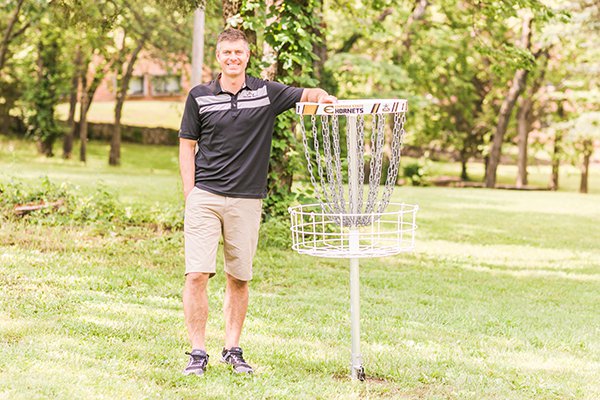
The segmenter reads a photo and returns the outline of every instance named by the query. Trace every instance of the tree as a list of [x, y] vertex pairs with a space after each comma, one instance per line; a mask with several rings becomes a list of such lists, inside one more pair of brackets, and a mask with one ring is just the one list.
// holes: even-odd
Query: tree
[[[495, 131], [493, 137], [489, 159], [486, 167], [485, 186], [492, 189], [496, 183], [496, 178], [497, 168], [500, 162], [501, 150], [505, 135], [513, 108], [518, 98], [524, 89], [529, 69], [521, 68], [516, 71], [512, 80], [512, 84], [501, 106]], [[523, 16], [521, 36], [521, 48], [526, 51], [530, 50], [531, 42], [533, 15], [529, 12]]]
[[71, 77], [71, 84], [69, 94], [69, 111], [67, 121], [68, 129], [63, 138], [63, 159], [70, 159], [72, 154], [73, 145], [75, 130], [75, 117], [78, 93], [80, 81], [81, 71], [82, 67], [81, 67], [83, 55], [79, 45], [76, 46], [73, 70]]
[[38, 142], [38, 149], [40, 153], [50, 157], [54, 156], [53, 145], [61, 132], [55, 119], [54, 114], [55, 107], [63, 93], [66, 82], [65, 65], [62, 61], [62, 49], [64, 42], [64, 33], [60, 25], [62, 19], [56, 6], [51, 5], [45, 10], [45, 14], [31, 32], [29, 39], [35, 43], [35, 50], [27, 54], [35, 60], [31, 65], [30, 73], [24, 77], [26, 83], [24, 96], [25, 114], [25, 122], [28, 135]]
[[128, 38], [124, 31], [118, 56], [114, 64], [117, 74], [116, 83], [117, 87], [114, 114], [114, 123], [109, 155], [109, 165], [120, 165], [121, 126], [121, 122], [122, 110], [129, 87], [129, 83], [132, 76], [134, 65], [148, 37], [145, 32], [139, 38], [133, 50], [128, 50], [127, 42]]
[[25, 0], [18, 0], [13, 11], [8, 20], [8, 22], [4, 30], [4, 33], [2, 41], [0, 45], [0, 71], [3, 69], [8, 52], [10, 43], [17, 37], [24, 32], [29, 25], [29, 23], [26, 23], [17, 30], [15, 30], [24, 1]]
[[600, 51], [596, 45], [600, 31], [600, 26], [595, 23], [600, 17], [600, 3], [583, 0], [562, 1], [557, 13], [557, 17], [552, 24], [547, 24], [542, 32], [542, 40], [548, 50], [547, 68], [542, 89], [543, 97], [537, 106], [536, 116], [537, 134], [543, 144], [544, 140], [548, 145], [546, 149], [551, 161], [551, 170], [549, 186], [550, 190], [559, 190], [559, 171], [562, 162], [569, 161], [573, 162], [572, 136], [569, 132], [568, 121], [575, 121], [580, 115], [596, 110], [600, 101], [600, 80], [597, 73], [600, 67]]
[[[313, 87], [318, 82], [312, 77], [314, 56], [313, 45], [319, 41], [313, 28], [319, 24], [317, 12], [320, 8], [320, 2], [311, 0], [279, 0], [264, 2], [248, 0], [242, 2], [226, 0], [223, 3], [223, 16], [225, 23], [242, 29], [249, 38], [253, 54], [249, 66], [249, 73], [277, 80], [283, 83], [301, 87]], [[268, 179], [268, 196], [264, 203], [266, 214], [270, 216], [283, 215], [293, 196], [292, 192], [293, 174], [298, 166], [293, 147], [295, 140], [293, 129], [295, 118], [289, 113], [284, 113], [277, 118], [274, 130]], [[264, 32], [258, 36], [256, 32]]]
[[591, 157], [594, 151], [594, 143], [600, 143], [600, 112], [585, 112], [574, 119], [561, 124], [561, 127], [566, 130], [568, 138], [572, 145], [572, 149], [574, 153], [574, 162], [580, 164], [581, 171], [580, 188], [581, 193], [588, 193], [589, 166]]
[[[26, 80], [31, 74], [31, 66], [35, 63], [29, 51], [24, 51], [31, 42], [27, 36], [32, 27], [36, 26], [48, 5], [35, 1], [26, 2], [22, 0], [16, 1], [5, 1], [0, 10], [0, 36], [2, 41], [0, 45], [0, 121], [5, 127], [10, 125], [9, 111], [14, 108], [18, 100], [23, 96]], [[12, 57], [15, 52], [23, 52], [22, 56], [16, 58]]]
[[[63, 141], [63, 157], [69, 158], [72, 150], [72, 142], [78, 129], [80, 146], [79, 151], [79, 160], [86, 163], [87, 157], [88, 125], [87, 116], [95, 93], [116, 59], [113, 45], [114, 39], [112, 35], [115, 23], [121, 12], [119, 5], [112, 0], [94, 1], [89, 0], [85, 3], [65, 9], [65, 27], [68, 31], [70, 40], [67, 42], [76, 44], [68, 49], [68, 59], [72, 60], [72, 66], [70, 92], [69, 126]], [[79, 97], [79, 121], [76, 125], [74, 119], [75, 110], [73, 103], [74, 94]], [[74, 120], [71, 124], [71, 115]]]
[[[164, 62], [171, 60], [179, 60], [191, 46], [191, 39], [188, 32], [181, 31], [176, 28], [188, 22], [186, 16], [171, 8], [165, 8], [159, 1], [138, 3], [134, 0], [124, 0], [124, 6], [121, 17], [117, 22], [121, 36], [117, 49], [117, 55], [113, 67], [116, 77], [116, 99], [114, 112], [115, 116], [109, 156], [109, 165], [120, 165], [121, 129], [121, 119], [123, 106], [129, 89], [129, 85], [135, 64], [144, 48], [148, 55]], [[137, 9], [143, 9], [143, 16]]]
[[527, 186], [528, 182], [527, 170], [528, 158], [528, 138], [535, 115], [533, 110], [534, 104], [534, 97], [539, 91], [544, 80], [548, 59], [548, 55], [549, 49], [544, 49], [541, 53], [542, 55], [538, 73], [528, 91], [526, 96], [522, 99], [517, 112], [517, 126], [518, 134], [517, 139], [518, 151], [516, 187], [521, 188]]
[[[286, 84], [302, 87], [311, 87], [316, 86], [317, 82], [312, 76], [314, 55], [312, 45], [320, 40], [312, 28], [319, 25], [319, 2], [308, 0], [284, 0], [273, 2], [267, 13], [268, 24], [265, 28], [264, 39], [267, 49], [271, 48], [274, 52], [270, 55], [275, 61], [276, 68], [271, 69], [277, 72], [271, 78]], [[298, 166], [293, 147], [296, 142], [294, 134], [295, 116], [289, 113], [284, 113], [278, 117], [273, 134], [273, 141], [269, 171], [268, 188], [268, 198], [264, 201], [267, 214], [273, 216], [285, 214], [287, 207], [293, 197], [292, 191], [293, 175]]]

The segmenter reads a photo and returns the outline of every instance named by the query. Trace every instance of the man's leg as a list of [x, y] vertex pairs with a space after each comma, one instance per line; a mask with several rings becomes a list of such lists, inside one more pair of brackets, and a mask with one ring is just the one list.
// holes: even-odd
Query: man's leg
[[208, 305], [207, 286], [209, 277], [209, 273], [188, 273], [185, 278], [183, 297], [183, 303], [185, 323], [188, 333], [189, 339], [193, 349], [198, 349], [205, 350], [205, 333], [208, 314]]
[[225, 268], [227, 282], [224, 305], [224, 310], [226, 326], [225, 345], [222, 355], [222, 360], [232, 366], [234, 371], [238, 373], [253, 373], [252, 367], [245, 362], [242, 350], [239, 346], [240, 337], [248, 306], [248, 283], [252, 278], [252, 261], [256, 251], [261, 214], [261, 201], [257, 199], [239, 199], [227, 198], [227, 203], [223, 226]]
[[225, 328], [225, 348], [230, 349], [233, 347], [239, 347], [239, 341], [248, 306], [248, 281], [244, 281], [237, 279], [226, 273], [227, 280], [224, 304]]
[[184, 317], [192, 349], [205, 349], [205, 330], [208, 313], [208, 306], [207, 285], [209, 277], [215, 273], [217, 249], [222, 228], [221, 221], [219, 214], [225, 203], [225, 197], [216, 195], [194, 188], [186, 200], [184, 226], [185, 252], [186, 273], [183, 294]]
[[225, 203], [225, 198], [194, 188], [186, 200], [184, 227], [186, 272], [183, 294], [184, 318], [189, 337], [192, 347], [192, 351], [188, 353], [190, 360], [183, 372], [186, 375], [203, 375], [206, 370], [209, 357], [205, 350], [205, 335], [208, 312], [208, 304], [207, 285], [209, 277], [215, 273], [218, 243], [221, 232], [221, 225], [220, 210]]

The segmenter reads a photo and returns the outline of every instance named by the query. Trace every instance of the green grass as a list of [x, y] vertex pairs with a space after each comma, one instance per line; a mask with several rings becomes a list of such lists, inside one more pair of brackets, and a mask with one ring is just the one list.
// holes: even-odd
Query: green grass
[[[183, 113], [184, 101], [126, 101], [123, 106], [121, 123], [126, 125], [139, 126], [162, 127], [175, 129], [179, 128]], [[99, 102], [93, 102], [89, 111], [88, 118], [88, 122], [105, 123], [113, 123], [115, 102], [111, 101]], [[62, 103], [57, 106], [56, 113], [57, 117], [62, 120], [66, 120], [68, 115], [69, 103]], [[79, 120], [79, 103], [76, 110], [76, 120]]]
[[[417, 247], [415, 253], [378, 259], [361, 259], [361, 345], [368, 381], [361, 384], [348, 379], [350, 349], [348, 261], [306, 257], [273, 245], [287, 231], [270, 227], [263, 230], [251, 290], [250, 307], [241, 344], [257, 372], [254, 377], [235, 376], [217, 361], [223, 334], [222, 308], [224, 280], [221, 272], [210, 282], [210, 314], [208, 328], [209, 371], [202, 379], [181, 376], [188, 348], [181, 305], [183, 256], [181, 232], [156, 232], [136, 226], [105, 231], [93, 226], [53, 226], [3, 219], [0, 235], [0, 398], [15, 399], [193, 399], [220, 399], [240, 397], [254, 399], [600, 399], [600, 307], [597, 300], [600, 292], [600, 195], [563, 192], [522, 192], [498, 190], [400, 187], [394, 199], [419, 204]], [[32, 183], [41, 175], [77, 182], [82, 191], [92, 191], [98, 179], [109, 183], [124, 201], [147, 204], [181, 202], [174, 149], [126, 145], [128, 165], [116, 169], [105, 166], [105, 145], [91, 143], [94, 155], [86, 167], [75, 162], [36, 159], [22, 143], [13, 142], [14, 152], [7, 151], [8, 141], [2, 138], [0, 157], [0, 182], [12, 177]]]
[[[108, 166], [109, 143], [90, 141], [88, 145], [88, 160], [86, 164], [78, 161], [78, 143], [74, 149], [74, 160], [63, 160], [60, 156], [49, 158], [36, 154], [36, 144], [0, 135], [0, 180], [16, 178], [33, 184], [46, 175], [54, 182], [69, 182], [80, 187], [83, 192], [93, 192], [101, 183], [118, 195], [120, 200], [127, 203], [137, 203], [142, 202], [146, 204], [183, 202], [183, 198], [178, 169], [178, 147], [162, 146], [150, 146], [127, 143], [122, 145], [121, 152], [122, 165], [118, 167]], [[61, 154], [60, 143], [57, 143], [55, 153]]]

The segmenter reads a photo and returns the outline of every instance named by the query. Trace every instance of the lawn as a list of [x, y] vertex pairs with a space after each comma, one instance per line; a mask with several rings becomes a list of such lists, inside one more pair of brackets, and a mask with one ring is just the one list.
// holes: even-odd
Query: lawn
[[[188, 349], [180, 297], [183, 279], [182, 232], [158, 231], [142, 226], [108, 227], [104, 225], [30, 223], [11, 218], [0, 220], [0, 399], [222, 399], [227, 398], [278, 399], [600, 399], [600, 247], [600, 195], [569, 192], [521, 192], [504, 190], [400, 187], [395, 190], [394, 200], [419, 204], [417, 250], [411, 254], [361, 261], [361, 340], [367, 382], [353, 382], [348, 378], [350, 350], [348, 263], [344, 260], [320, 259], [296, 254], [280, 244], [289, 236], [286, 230], [271, 223], [262, 230], [251, 290], [250, 307], [242, 342], [247, 358], [257, 369], [254, 377], [236, 376], [217, 361], [222, 342], [223, 273], [211, 280], [207, 351], [211, 356], [208, 373], [202, 379], [181, 376]], [[151, 205], [182, 204], [174, 148], [125, 145], [124, 167], [107, 167], [105, 144], [91, 143], [89, 164], [36, 158], [23, 143], [2, 139], [0, 146], [0, 183], [13, 179], [33, 185], [40, 175], [77, 184], [83, 194], [92, 192], [101, 180], [125, 203]]]
[[[77, 162], [78, 150], [77, 142], [74, 153], [75, 160], [63, 160], [60, 156], [48, 158], [36, 154], [35, 144], [0, 135], [0, 180], [19, 179], [33, 184], [46, 175], [55, 183], [68, 182], [78, 186], [84, 193], [90, 193], [100, 185], [104, 185], [114, 192], [124, 203], [138, 203], [142, 202], [146, 204], [183, 202], [178, 171], [178, 147], [162, 146], [150, 146], [126, 143], [121, 146], [121, 167], [108, 166], [109, 143], [90, 141], [87, 148], [88, 154], [88, 163]], [[60, 154], [59, 142], [55, 151]]]
[[[126, 101], [123, 106], [121, 123], [127, 125], [153, 127], [162, 127], [175, 129], [179, 129], [184, 106], [184, 101]], [[111, 101], [100, 102], [96, 101], [91, 104], [88, 116], [89, 122], [104, 123], [113, 123], [115, 102]], [[63, 103], [58, 105], [56, 112], [58, 118], [62, 120], [66, 120], [68, 115], [69, 107], [69, 103]], [[76, 120], [79, 120], [79, 104], [76, 110]]]

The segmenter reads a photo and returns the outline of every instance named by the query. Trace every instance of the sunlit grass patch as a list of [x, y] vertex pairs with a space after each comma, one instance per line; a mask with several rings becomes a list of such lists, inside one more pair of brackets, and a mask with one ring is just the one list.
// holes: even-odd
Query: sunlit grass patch
[[[420, 205], [415, 253], [361, 260], [361, 347], [368, 380], [363, 383], [349, 381], [350, 337], [348, 260], [315, 258], [290, 252], [286, 223], [265, 224], [255, 262], [249, 309], [241, 344], [248, 359], [256, 369], [255, 377], [234, 376], [228, 367], [217, 362], [223, 343], [223, 316], [224, 279], [220, 252], [216, 276], [209, 282], [210, 315], [207, 328], [207, 349], [211, 357], [208, 371], [203, 380], [181, 376], [188, 348], [181, 304], [183, 277], [183, 236], [180, 229], [162, 230], [138, 223], [75, 222], [6, 218], [0, 224], [0, 398], [114, 398], [167, 399], [195, 398], [304, 399], [600, 399], [600, 310], [598, 302], [600, 268], [598, 195], [567, 193], [494, 191], [483, 189], [464, 189], [399, 187], [393, 200]], [[126, 196], [144, 207], [163, 207], [160, 191], [179, 185], [176, 172], [152, 183], [153, 175], [145, 177], [142, 164], [130, 169], [98, 169], [98, 175], [115, 179], [115, 198]], [[65, 179], [86, 176], [75, 172], [79, 166], [65, 165]], [[63, 168], [50, 163], [49, 175]], [[150, 183], [141, 185], [136, 177], [148, 178]], [[24, 173], [33, 173], [36, 168], [23, 166]], [[25, 164], [15, 161], [13, 171]]]

